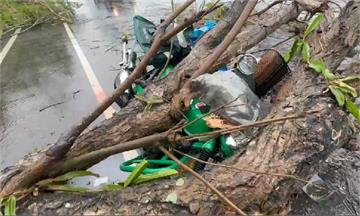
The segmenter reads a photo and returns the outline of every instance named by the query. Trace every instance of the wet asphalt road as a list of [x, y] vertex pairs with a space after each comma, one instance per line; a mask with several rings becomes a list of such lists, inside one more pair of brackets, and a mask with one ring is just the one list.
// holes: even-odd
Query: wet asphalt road
[[[55, 142], [60, 135], [71, 126], [80, 121], [82, 117], [93, 110], [98, 103], [77, 55], [62, 24], [56, 25], [42, 25], [19, 35], [0, 66], [0, 169], [13, 164], [26, 154], [44, 146]], [[76, 10], [76, 20], [70, 27], [102, 87], [108, 96], [113, 90], [113, 80], [117, 72], [118, 64], [121, 60], [121, 45], [120, 38], [123, 33], [129, 33], [132, 40], [132, 17], [136, 14], [144, 16], [158, 23], [161, 17], [166, 15], [171, 9], [170, 1], [166, 0], [149, 1], [145, 0], [119, 0], [115, 1], [97, 0], [79, 0], [83, 5]], [[111, 172], [114, 176], [119, 174], [114, 172], [123, 159], [120, 154], [111, 158], [117, 164]], [[94, 122], [92, 126], [97, 124], [106, 118], [102, 115]], [[1, 41], [1, 50], [8, 41], [8, 37]], [[101, 166], [96, 166], [95, 171], [102, 170]], [[119, 110], [115, 103], [112, 108]], [[109, 166], [109, 160], [104, 165]], [[47, 106], [57, 104], [57, 105], [46, 108]]]

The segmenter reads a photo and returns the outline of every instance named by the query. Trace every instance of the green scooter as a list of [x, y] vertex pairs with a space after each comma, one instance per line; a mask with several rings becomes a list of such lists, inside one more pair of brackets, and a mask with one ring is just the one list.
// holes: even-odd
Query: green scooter
[[[135, 52], [134, 49], [127, 48], [128, 42], [127, 36], [122, 36], [123, 50], [122, 62], [120, 62], [120, 71], [116, 76], [114, 82], [114, 89], [115, 89], [126, 80], [135, 68], [137, 63], [139, 62], [139, 58], [138, 53], [145, 53], [149, 51], [153, 39], [157, 28], [155, 24], [141, 16], [134, 16], [133, 20], [135, 37], [136, 39], [136, 45], [139, 45], [142, 51]], [[162, 79], [168, 76], [168, 75], [179, 62], [189, 54], [191, 50], [190, 46], [181, 47], [177, 39], [173, 39], [173, 44], [168, 43], [162, 46], [160, 50], [152, 60], [143, 75], [139, 80], [153, 80], [156, 78]], [[118, 98], [116, 102], [121, 108], [126, 106], [129, 101], [137, 94], [142, 94], [144, 86], [140, 83], [133, 84], [131, 88], [126, 90], [123, 95]], [[163, 70], [162, 74], [159, 73]]]
[[[200, 141], [193, 142], [180, 147], [180, 149], [189, 153], [204, 161], [208, 161], [211, 157], [215, 160], [220, 161], [233, 155], [234, 151], [231, 146], [226, 143], [226, 139], [225, 135], [219, 137], [219, 139], [212, 139]], [[136, 164], [141, 163], [142, 160], [147, 160], [150, 165], [144, 169], [143, 174], [149, 174], [168, 169], [179, 169], [178, 165], [172, 160], [170, 160], [165, 154], [157, 158], [159, 159], [147, 159], [145, 155], [141, 155], [136, 158], [123, 162], [120, 166], [121, 171], [132, 172], [135, 168]], [[183, 132], [188, 135], [192, 135], [212, 131], [212, 129], [207, 126], [205, 120], [199, 118], [205, 115], [209, 112], [210, 108], [205, 104], [201, 102], [197, 99], [193, 99], [190, 110], [186, 114], [187, 121], [191, 122], [196, 119], [199, 119], [186, 127]], [[206, 164], [196, 161], [192, 168], [198, 172], [204, 169], [205, 165]], [[191, 159], [185, 156], [181, 156], [180, 160], [184, 163], [188, 163]]]

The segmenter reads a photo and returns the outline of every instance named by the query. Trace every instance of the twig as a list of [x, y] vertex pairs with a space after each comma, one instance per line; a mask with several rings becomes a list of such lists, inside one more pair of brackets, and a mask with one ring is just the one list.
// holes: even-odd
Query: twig
[[75, 99], [76, 94], [80, 93], [80, 90], [76, 90], [78, 91], [74, 91], [72, 94], [73, 99]]
[[146, 147], [154, 146], [155, 143], [162, 142], [168, 142], [169, 131], [165, 131], [167, 132], [159, 133], [155, 134], [129, 141], [120, 143], [116, 145], [104, 148], [87, 153], [81, 155], [76, 157], [67, 159], [62, 163], [52, 170], [49, 171], [51, 176], [55, 176], [61, 173], [65, 173], [72, 170], [77, 164], [78, 170], [79, 168], [78, 164], [82, 164], [81, 165], [80, 169], [88, 167], [86, 165], [93, 163], [95, 161], [100, 161], [112, 155], [126, 151]]
[[[161, 70], [158, 75], [159, 75], [158, 77], [159, 81], [161, 76], [162, 76], [168, 65], [172, 56], [173, 48], [173, 39], [170, 39], [170, 46], [169, 55], [167, 59], [165, 64]], [[175, 8], [174, 4], [174, 0], [171, 0], [171, 4], [172, 12], [173, 13]], [[173, 29], [175, 25], [173, 21], [172, 26]]]
[[280, 45], [281, 44], [286, 42], [290, 40], [296, 36], [296, 34], [294, 34], [285, 39], [279, 42], [272, 46], [272, 48], [274, 48]]
[[[249, 0], [244, 9], [242, 13], [230, 31], [225, 37], [221, 44], [215, 48], [214, 52], [207, 58], [205, 63], [192, 75], [192, 79], [197, 77], [203, 74], [208, 72], [212, 65], [230, 45], [240, 31], [245, 22], [253, 9], [257, 3], [257, 0]], [[191, 79], [187, 81], [190, 85]]]
[[342, 7], [337, 3], [331, 0], [327, 0], [327, 2], [331, 3], [337, 6], [339, 9], [340, 10], [339, 13], [342, 13]]
[[270, 119], [267, 119], [243, 125], [237, 126], [231, 127], [233, 128], [219, 130], [205, 133], [199, 134], [190, 135], [185, 138], [187, 141], [191, 141], [196, 140], [200, 138], [207, 138], [216, 137], [225, 134], [227, 134], [244, 130], [250, 128], [265, 125], [272, 123], [278, 122], [303, 118], [307, 115], [317, 113], [321, 110], [314, 110], [312, 111], [305, 112], [301, 114], [300, 114], [274, 118]]
[[111, 50], [117, 46], [119, 45], [117, 43], [112, 46], [108, 48], [104, 51], [106, 53]]
[[39, 112], [41, 112], [51, 107], [52, 107], [65, 103], [63, 102], [57, 102], [59, 103], [52, 104], [45, 107], [39, 110]]
[[276, 5], [284, 2], [286, 0], [278, 0], [273, 2], [265, 8], [261, 10], [260, 11], [250, 15], [250, 17], [254, 16], [258, 16], [264, 13], [268, 10], [272, 8], [272, 7]]
[[245, 213], [240, 209], [231, 201], [221, 192], [216, 188], [213, 186], [200, 175], [194, 171], [186, 165], [179, 160], [170, 152], [165, 148], [163, 146], [159, 145], [159, 149], [171, 159], [176, 162], [179, 166], [187, 172], [189, 173], [199, 180], [212, 190], [221, 200], [227, 204], [232, 208], [239, 214], [245, 216], [246, 216], [246, 213]]
[[304, 183], [312, 183], [310, 182], [300, 178], [293, 175], [286, 174], [274, 173], [265, 172], [257, 171], [241, 168], [239, 168], [235, 166], [226, 165], [222, 164], [214, 163], [202, 160], [187, 154], [180, 151], [176, 149], [172, 149], [176, 152], [182, 155], [192, 159], [201, 163], [207, 164], [212, 166], [223, 167], [229, 169], [236, 170], [240, 172], [247, 172], [264, 175], [280, 177], [285, 177], [290, 178], [295, 180], [300, 181]]
[[201, 11], [191, 16], [190, 18], [184, 19], [184, 21], [175, 27], [172, 31], [166, 32], [164, 36], [161, 38], [163, 41], [167, 41], [169, 40], [186, 27], [200, 20], [205, 16], [210, 13], [222, 6], [223, 5], [217, 5], [213, 7], [204, 11]]

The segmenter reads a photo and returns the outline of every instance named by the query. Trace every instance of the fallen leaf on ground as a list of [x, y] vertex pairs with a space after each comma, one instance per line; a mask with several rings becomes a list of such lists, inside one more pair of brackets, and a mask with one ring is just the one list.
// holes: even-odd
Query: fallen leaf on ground
[[222, 119], [221, 119], [217, 116], [211, 116], [209, 117], [205, 117], [204, 120], [205, 120], [208, 127], [215, 129], [228, 129], [233, 127], [235, 126], [231, 124]]

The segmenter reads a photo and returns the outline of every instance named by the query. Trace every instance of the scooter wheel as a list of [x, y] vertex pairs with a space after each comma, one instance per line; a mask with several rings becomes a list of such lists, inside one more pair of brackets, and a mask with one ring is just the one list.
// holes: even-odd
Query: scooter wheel
[[[208, 151], [203, 149], [203, 151], [202, 149], [199, 155], [199, 159], [203, 161], [208, 161], [211, 155], [212, 154]], [[204, 169], [206, 164], [204, 163], [202, 163], [198, 161], [196, 161], [194, 165], [194, 170], [195, 172], [199, 172], [203, 170]]]

